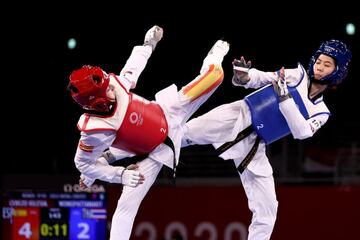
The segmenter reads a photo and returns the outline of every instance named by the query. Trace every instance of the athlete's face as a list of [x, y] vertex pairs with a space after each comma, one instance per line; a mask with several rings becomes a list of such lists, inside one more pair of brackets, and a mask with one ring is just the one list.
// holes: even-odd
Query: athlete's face
[[315, 80], [320, 80], [325, 77], [332, 73], [335, 70], [336, 66], [335, 61], [333, 58], [323, 54], [320, 54], [313, 67], [314, 76]]

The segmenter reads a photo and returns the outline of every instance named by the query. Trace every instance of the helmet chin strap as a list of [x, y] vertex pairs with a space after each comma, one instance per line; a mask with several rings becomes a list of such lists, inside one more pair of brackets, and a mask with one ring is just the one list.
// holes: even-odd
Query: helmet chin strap
[[330, 85], [331, 83], [331, 81], [329, 80], [317, 80], [313, 78], [312, 81], [312, 82], [322, 85]]

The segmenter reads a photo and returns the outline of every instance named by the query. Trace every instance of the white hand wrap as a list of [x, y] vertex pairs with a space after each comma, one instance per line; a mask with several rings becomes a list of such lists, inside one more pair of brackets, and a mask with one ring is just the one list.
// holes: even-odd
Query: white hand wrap
[[135, 188], [133, 187], [135, 187], [140, 183], [141, 179], [140, 172], [136, 170], [131, 170], [124, 168], [121, 173], [122, 184], [128, 186]]
[[160, 27], [155, 25], [150, 29], [147, 32], [145, 36], [144, 43], [144, 45], [150, 45], [152, 48], [154, 50], [158, 42], [162, 39], [163, 35], [163, 29]]
[[249, 72], [249, 68], [246, 67], [236, 66], [234, 64], [233, 69], [236, 71], [240, 71], [241, 72], [248, 73]]
[[279, 75], [276, 81], [274, 83], [273, 81], [273, 86], [276, 93], [279, 97], [279, 102], [282, 102], [292, 97], [288, 90], [287, 85], [285, 79], [285, 75], [283, 67], [280, 71]]

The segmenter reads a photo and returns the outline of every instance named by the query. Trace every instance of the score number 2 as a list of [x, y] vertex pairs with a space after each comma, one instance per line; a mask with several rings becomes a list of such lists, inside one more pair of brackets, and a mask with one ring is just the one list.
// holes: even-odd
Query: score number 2
[[77, 239], [90, 239], [90, 237], [89, 233], [90, 227], [88, 223], [84, 222], [81, 222], [77, 224], [77, 227], [80, 228], [80, 232], [77, 235]]

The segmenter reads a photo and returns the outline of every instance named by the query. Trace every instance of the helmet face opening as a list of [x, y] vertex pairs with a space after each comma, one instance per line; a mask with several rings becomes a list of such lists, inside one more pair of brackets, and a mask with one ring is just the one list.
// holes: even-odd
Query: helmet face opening
[[68, 88], [69, 89], [74, 100], [85, 109], [88, 110], [103, 112], [109, 111], [112, 104], [110, 100], [106, 97], [106, 91], [109, 85], [109, 76], [100, 68], [86, 65], [81, 68], [77, 70], [73, 71], [69, 78], [70, 80]]
[[337, 40], [330, 40], [322, 43], [319, 48], [312, 57], [309, 64], [308, 70], [310, 78], [313, 79], [314, 77], [314, 73], [313, 68], [316, 61], [320, 54], [324, 54], [335, 59], [336, 67], [333, 73], [327, 76], [320, 80], [324, 82], [324, 84], [337, 85], [341, 83], [346, 77], [348, 73], [348, 66], [351, 60], [352, 56], [351, 52], [344, 42]]
[[93, 75], [92, 78], [93, 82], [94, 80], [95, 85], [101, 86], [102, 81], [102, 77], [97, 75]]
[[78, 93], [79, 92], [77, 88], [69, 83], [68, 88], [68, 89], [71, 93], [71, 95], [74, 95]]

